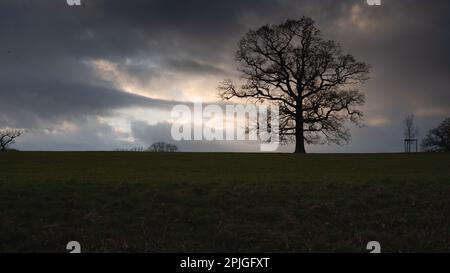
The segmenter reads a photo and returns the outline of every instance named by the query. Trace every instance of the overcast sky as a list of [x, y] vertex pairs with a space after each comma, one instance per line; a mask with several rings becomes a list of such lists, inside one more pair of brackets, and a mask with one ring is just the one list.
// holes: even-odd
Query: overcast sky
[[[382, 6], [368, 6], [365, 0], [230, 0], [226, 1], [200, 0], [173, 1], [169, 0], [83, 0], [80, 7], [68, 6], [65, 0], [1, 0], [0, 6], [0, 127], [27, 128], [27, 134], [18, 140], [15, 147], [24, 150], [109, 150], [139, 146], [147, 146], [156, 141], [164, 141], [178, 144], [183, 151], [258, 151], [258, 146], [253, 143], [228, 142], [175, 143], [170, 137], [170, 111], [174, 104], [199, 100], [210, 102], [217, 101], [217, 85], [225, 78], [239, 78], [233, 57], [239, 40], [249, 29], [255, 29], [264, 24], [280, 23], [289, 18], [298, 19], [302, 16], [309, 16], [316, 21], [325, 38], [338, 41], [346, 52], [372, 65], [371, 79], [360, 87], [368, 99], [364, 108], [366, 125], [362, 128], [352, 128], [352, 139], [348, 145], [342, 147], [331, 145], [306, 147], [309, 152], [394, 152], [402, 150], [402, 121], [407, 114], [415, 114], [420, 130], [420, 137], [450, 114], [450, 0], [382, 0]], [[293, 147], [287, 146], [281, 151], [290, 151]]]

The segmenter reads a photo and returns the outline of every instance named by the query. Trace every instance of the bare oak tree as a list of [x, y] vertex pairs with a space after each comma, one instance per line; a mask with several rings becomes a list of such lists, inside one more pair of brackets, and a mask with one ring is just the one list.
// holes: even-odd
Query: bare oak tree
[[8, 146], [14, 143], [15, 139], [23, 134], [24, 131], [20, 129], [4, 128], [6, 129], [0, 129], [0, 152], [7, 151]]
[[345, 125], [346, 121], [351, 121], [358, 124], [364, 114], [357, 108], [365, 103], [365, 96], [354, 86], [368, 79], [370, 67], [363, 62], [356, 61], [352, 55], [344, 54], [339, 44], [333, 41], [324, 40], [312, 19], [304, 17], [299, 20], [289, 20], [279, 25], [266, 25], [256, 30], [249, 31], [239, 42], [236, 57], [244, 83], [238, 86], [230, 80], [223, 81], [219, 87], [220, 95], [225, 101], [235, 97], [253, 100], [254, 102], [279, 104], [280, 110], [280, 134], [283, 141], [296, 141], [295, 153], [305, 153], [305, 144], [335, 143], [340, 144], [348, 142], [350, 134]]

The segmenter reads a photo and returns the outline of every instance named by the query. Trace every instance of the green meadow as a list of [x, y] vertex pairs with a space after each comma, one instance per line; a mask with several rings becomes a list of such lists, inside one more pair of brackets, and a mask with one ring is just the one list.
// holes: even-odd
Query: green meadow
[[0, 152], [0, 252], [66, 252], [66, 243], [73, 240], [80, 242], [82, 252], [365, 252], [368, 241], [380, 241], [383, 252], [450, 252], [450, 153], [411, 154], [307, 154], [181, 153], [118, 152]]

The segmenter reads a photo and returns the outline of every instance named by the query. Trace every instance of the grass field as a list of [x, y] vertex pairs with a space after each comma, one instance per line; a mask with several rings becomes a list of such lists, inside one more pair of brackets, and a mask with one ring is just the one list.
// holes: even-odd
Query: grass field
[[375, 240], [381, 243], [383, 252], [450, 251], [450, 154], [418, 154], [328, 155], [193, 153], [65, 152], [12, 152], [0, 154], [0, 252], [65, 252], [67, 242], [73, 240], [79, 241], [84, 252], [134, 251], [157, 252], [191, 251], [248, 252], [367, 252], [365, 248], [368, 241]]

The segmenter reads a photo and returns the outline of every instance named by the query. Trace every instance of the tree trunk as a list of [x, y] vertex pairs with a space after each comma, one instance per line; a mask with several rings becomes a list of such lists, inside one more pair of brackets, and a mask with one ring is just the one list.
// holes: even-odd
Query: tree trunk
[[297, 134], [296, 132], [296, 139], [295, 152], [293, 153], [306, 154], [305, 146], [304, 143], [304, 139], [303, 134]]
[[295, 139], [296, 137], [295, 146], [295, 151], [294, 153], [302, 154], [306, 154], [306, 152], [304, 142], [304, 138], [303, 121], [303, 117], [301, 116], [296, 118], [296, 128]]

